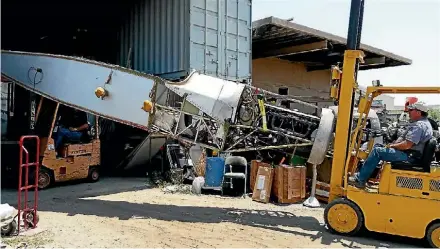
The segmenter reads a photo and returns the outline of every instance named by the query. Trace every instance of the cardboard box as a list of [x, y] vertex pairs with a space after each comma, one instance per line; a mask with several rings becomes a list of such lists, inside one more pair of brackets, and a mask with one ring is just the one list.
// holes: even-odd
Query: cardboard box
[[273, 168], [265, 167], [259, 167], [255, 182], [254, 187], [252, 198], [255, 201], [266, 203], [268, 203], [270, 198], [272, 185], [274, 170]]
[[277, 202], [285, 204], [290, 203], [296, 203], [305, 199], [306, 195], [306, 178], [307, 168], [304, 166], [296, 166], [280, 165], [275, 168], [274, 178], [273, 182], [272, 191], [272, 195], [276, 197]]
[[270, 164], [264, 163], [258, 160], [253, 160], [251, 161], [250, 176], [250, 190], [253, 191], [254, 189], [255, 182], [258, 172], [259, 167], [265, 167], [272, 168], [272, 166]]
[[[332, 165], [332, 157], [326, 156], [324, 160], [317, 168], [317, 180], [321, 182], [330, 182]], [[307, 177], [312, 178], [313, 176], [313, 165], [309, 163], [307, 163]]]

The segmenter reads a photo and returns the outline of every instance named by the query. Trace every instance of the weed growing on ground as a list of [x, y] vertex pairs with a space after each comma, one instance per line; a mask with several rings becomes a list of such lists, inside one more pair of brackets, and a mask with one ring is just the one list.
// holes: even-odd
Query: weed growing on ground
[[2, 237], [2, 243], [14, 248], [20, 247], [21, 248], [35, 248], [42, 247], [52, 242], [53, 242], [53, 235], [51, 232], [47, 231], [43, 231], [43, 232], [33, 235], [27, 236], [20, 236]]

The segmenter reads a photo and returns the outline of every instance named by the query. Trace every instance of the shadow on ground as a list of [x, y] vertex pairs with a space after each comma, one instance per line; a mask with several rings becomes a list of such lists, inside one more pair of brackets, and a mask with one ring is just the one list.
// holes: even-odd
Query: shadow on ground
[[[316, 218], [307, 216], [299, 216], [289, 212], [210, 207], [182, 206], [147, 203], [140, 204], [121, 201], [110, 201], [95, 199], [82, 199], [86, 198], [151, 188], [145, 178], [104, 178], [97, 183], [62, 186], [41, 191], [39, 201], [39, 211], [45, 211], [66, 213], [70, 216], [81, 214], [112, 218], [114, 217], [125, 220], [135, 217], [139, 219], [153, 219], [167, 221], [176, 221], [189, 223], [188, 227], [193, 223], [214, 223], [228, 222], [290, 234], [308, 237], [313, 241], [320, 240], [321, 244], [326, 245], [337, 243], [345, 247], [356, 248], [356, 244], [361, 244], [365, 246], [397, 248], [408, 247], [423, 247], [424, 245], [420, 240], [416, 240], [368, 232], [364, 232], [357, 237], [344, 237], [331, 234], [325, 228]], [[16, 206], [16, 191], [2, 190], [2, 203], [7, 203]], [[304, 231], [297, 231], [299, 229]]]
[[[308, 237], [313, 241], [320, 240], [323, 245], [329, 245], [332, 243], [340, 243], [343, 247], [357, 248], [355, 242], [367, 246], [379, 247], [400, 248], [405, 247], [401, 243], [409, 243], [411, 247], [420, 246], [420, 241], [398, 238], [397, 237], [365, 232], [359, 237], [344, 237], [330, 234], [320, 222], [315, 217], [299, 216], [287, 212], [256, 210], [248, 210], [228, 208], [185, 206], [166, 205], [146, 203], [140, 204], [121, 201], [109, 201], [93, 199], [77, 199], [72, 202], [65, 202], [63, 199], [53, 200], [61, 205], [45, 205], [43, 202], [40, 206], [40, 210], [45, 211], [68, 213], [69, 217], [77, 214], [92, 215], [111, 218], [116, 217], [122, 220], [127, 220], [133, 217], [147, 219], [154, 219], [166, 221], [175, 221], [191, 223], [214, 223], [229, 222], [253, 227], [266, 229]], [[291, 228], [299, 228], [308, 232], [300, 232], [291, 230]], [[379, 241], [378, 239], [386, 240], [387, 242]], [[399, 243], [394, 245], [388, 242]]]
[[[79, 198], [94, 197], [98, 196], [115, 194], [124, 192], [141, 190], [151, 188], [152, 186], [150, 182], [146, 178], [138, 177], [137, 178], [131, 177], [102, 177], [99, 182], [91, 183], [86, 183], [83, 181], [73, 181], [58, 183], [54, 186], [47, 189], [38, 191], [39, 193], [39, 206], [43, 206], [46, 204], [46, 200], [51, 201], [57, 199], [62, 199], [66, 201], [71, 202]], [[8, 203], [13, 206], [17, 207], [17, 188], [1, 188], [1, 203]], [[30, 202], [33, 202], [34, 191], [29, 191], [28, 194]]]

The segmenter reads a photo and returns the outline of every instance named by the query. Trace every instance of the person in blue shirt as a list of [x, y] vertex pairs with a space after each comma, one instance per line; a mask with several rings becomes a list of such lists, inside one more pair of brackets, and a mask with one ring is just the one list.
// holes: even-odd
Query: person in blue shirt
[[427, 108], [422, 102], [417, 102], [407, 107], [409, 117], [411, 121], [404, 132], [397, 138], [397, 140], [387, 146], [379, 145], [375, 146], [370, 153], [364, 164], [359, 171], [349, 178], [349, 182], [359, 188], [364, 188], [368, 180], [371, 176], [380, 161], [394, 162], [407, 161], [411, 162], [421, 157], [426, 143], [433, 137], [433, 130], [428, 118]]
[[87, 136], [87, 133], [89, 126], [86, 113], [72, 108], [68, 108], [61, 118], [61, 124], [58, 130], [57, 135], [55, 141], [55, 146], [56, 150], [59, 150], [64, 140], [67, 140], [71, 142], [79, 142], [83, 137]]

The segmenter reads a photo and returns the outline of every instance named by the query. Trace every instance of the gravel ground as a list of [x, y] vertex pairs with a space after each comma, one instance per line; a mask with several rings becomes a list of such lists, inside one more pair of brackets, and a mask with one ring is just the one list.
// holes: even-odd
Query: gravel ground
[[[323, 208], [309, 209], [299, 205], [289, 205], [285, 206], [257, 203], [248, 198], [227, 198], [210, 195], [199, 196], [182, 193], [166, 193], [160, 188], [150, 188], [144, 178], [105, 178], [94, 184], [86, 183], [56, 187], [40, 192], [39, 209], [40, 223], [33, 235], [26, 235], [4, 239], [4, 243], [14, 246], [25, 241], [29, 246], [60, 247], [132, 247], [245, 247], [249, 248], [258, 247], [388, 247], [419, 247], [424, 245], [419, 241], [369, 233], [365, 233], [358, 237], [341, 237], [328, 233], [323, 226]], [[2, 203], [16, 204], [16, 192], [9, 190], [2, 190]]]

